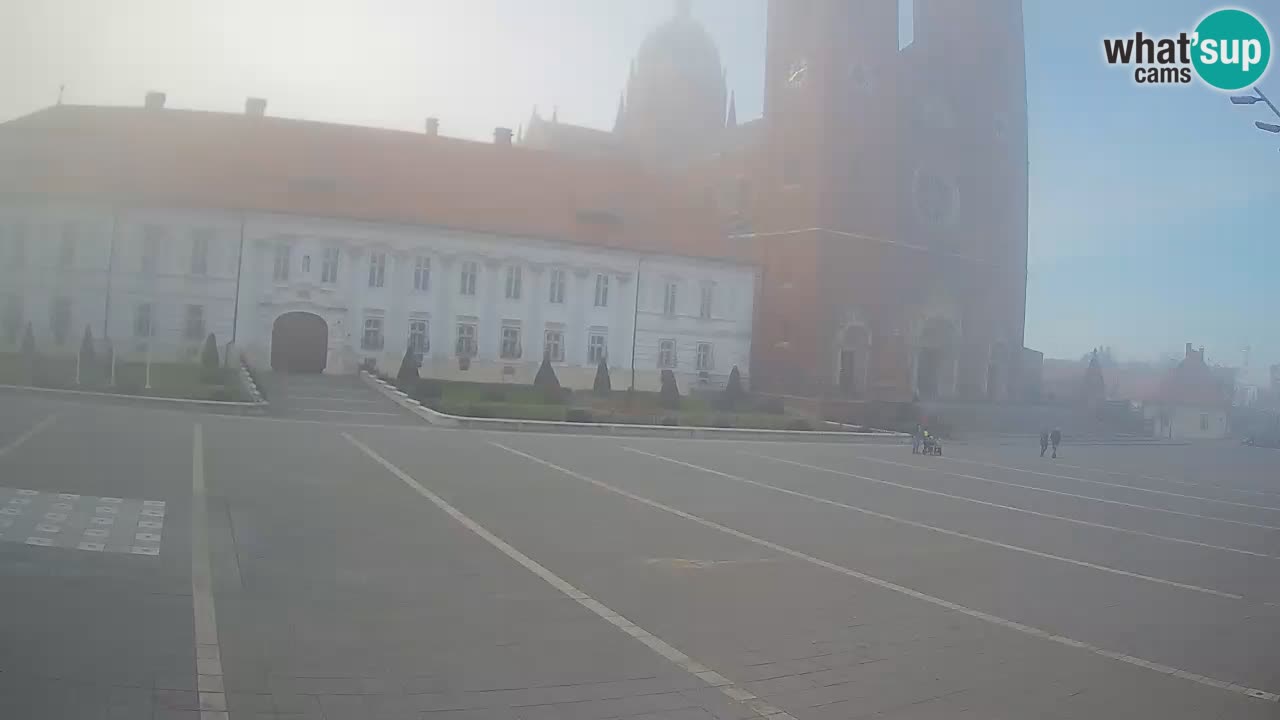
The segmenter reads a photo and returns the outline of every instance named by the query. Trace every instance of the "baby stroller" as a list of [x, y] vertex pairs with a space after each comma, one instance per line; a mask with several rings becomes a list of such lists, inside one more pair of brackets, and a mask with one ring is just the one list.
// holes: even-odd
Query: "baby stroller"
[[936, 436], [927, 431], [923, 431], [923, 438], [921, 450], [922, 454], [927, 455], [933, 455], [940, 456], [943, 454], [942, 447]]

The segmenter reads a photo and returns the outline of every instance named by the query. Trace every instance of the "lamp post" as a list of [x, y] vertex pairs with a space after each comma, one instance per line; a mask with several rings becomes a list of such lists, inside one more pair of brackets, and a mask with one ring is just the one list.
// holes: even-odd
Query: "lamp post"
[[636, 345], [638, 325], [638, 310], [640, 295], [640, 273], [643, 256], [637, 258], [636, 264], [635, 289], [633, 308], [633, 321], [632, 325], [630, 383], [629, 390], [634, 393], [636, 384]]
[[[1261, 102], [1267, 105], [1276, 117], [1280, 119], [1280, 110], [1256, 85], [1253, 88], [1254, 95], [1238, 95], [1230, 97], [1231, 103], [1235, 105], [1251, 105]], [[1255, 125], [1258, 129], [1274, 134], [1280, 134], [1280, 125], [1272, 123], [1268, 123], [1256, 120]]]

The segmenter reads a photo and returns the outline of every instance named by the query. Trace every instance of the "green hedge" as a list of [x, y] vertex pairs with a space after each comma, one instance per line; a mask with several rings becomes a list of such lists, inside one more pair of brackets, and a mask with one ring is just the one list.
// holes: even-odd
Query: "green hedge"
[[562, 421], [566, 419], [566, 409], [558, 405], [533, 405], [489, 402], [455, 401], [446, 400], [432, 405], [434, 409], [447, 414], [481, 418], [502, 418], [530, 420]]
[[753, 413], [684, 412], [659, 414], [627, 413], [548, 405], [443, 400], [430, 404], [433, 408], [445, 413], [467, 417], [557, 421], [588, 423], [738, 428], [788, 430], [813, 430], [811, 424], [806, 419]]
[[91, 372], [89, 368], [82, 368], [81, 383], [76, 385], [76, 355], [38, 355], [34, 370], [29, 372], [22, 356], [15, 353], [0, 353], [0, 384], [14, 384], [57, 389], [68, 389], [165, 397], [231, 401], [244, 400], [234, 369], [219, 368], [206, 370], [196, 363], [153, 362], [151, 369], [151, 389], [146, 388], [146, 365], [139, 362], [117, 362], [115, 384], [109, 385], [109, 369]]

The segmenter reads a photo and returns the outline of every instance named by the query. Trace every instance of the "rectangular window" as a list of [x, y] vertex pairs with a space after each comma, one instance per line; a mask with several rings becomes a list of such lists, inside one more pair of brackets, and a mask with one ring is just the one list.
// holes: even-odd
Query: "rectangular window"
[[427, 292], [430, 288], [431, 261], [429, 257], [422, 256], [418, 256], [415, 261], [414, 280], [414, 290], [420, 292]]
[[608, 303], [609, 281], [608, 275], [604, 274], [597, 274], [595, 283], [594, 302], [594, 307], [607, 307]]
[[200, 276], [206, 275], [208, 270], [208, 254], [213, 232], [207, 229], [193, 231], [191, 249], [190, 274]]
[[677, 282], [666, 282], [664, 290], [664, 298], [663, 311], [665, 315], [671, 317], [676, 314], [677, 304]]
[[1209, 428], [1209, 415], [1206, 413], [1202, 413], [1200, 416], [1200, 431], [1207, 431]]
[[422, 359], [430, 351], [429, 326], [427, 319], [411, 319], [409, 322], [409, 350], [420, 364]]
[[676, 341], [673, 339], [663, 339], [659, 341], [658, 367], [665, 369], [673, 369], [677, 367]]
[[184, 320], [184, 330], [183, 335], [186, 340], [193, 341], [205, 339], [205, 308], [201, 305], [187, 305], [185, 309]]
[[588, 362], [592, 364], [598, 364], [602, 358], [607, 358], [607, 335], [597, 332], [590, 332], [588, 340]]
[[712, 371], [714, 366], [713, 347], [711, 343], [701, 342], [696, 345], [696, 369], [699, 373]]
[[62, 269], [69, 269], [73, 267], [75, 262], [75, 252], [78, 241], [78, 226], [73, 222], [68, 222], [63, 225], [59, 248], [58, 267]]
[[556, 329], [546, 329], [544, 336], [544, 351], [550, 362], [564, 362], [564, 344], [563, 331]]
[[475, 295], [476, 287], [476, 280], [478, 272], [478, 266], [476, 262], [472, 261], [467, 261], [462, 263], [460, 277], [460, 294], [470, 296]]
[[382, 350], [384, 345], [383, 326], [383, 318], [377, 317], [368, 317], [364, 319], [361, 347], [364, 350]]
[[148, 338], [154, 336], [153, 309], [152, 303], [144, 303], [137, 306], [134, 318], [134, 337]]
[[549, 302], [553, 304], [563, 304], [565, 295], [565, 272], [560, 269], [554, 269], [550, 271], [549, 284]]
[[25, 222], [16, 222], [12, 229], [12, 241], [13, 245], [11, 259], [12, 266], [15, 268], [21, 268], [25, 266], [26, 260], [26, 246], [27, 226]]
[[273, 280], [277, 282], [284, 282], [288, 280], [291, 261], [291, 245], [281, 242], [276, 244], [274, 251], [273, 274]]
[[701, 292], [699, 316], [704, 319], [710, 319], [712, 316], [715, 288], [714, 284], [702, 285]]
[[505, 287], [505, 298], [511, 300], [519, 300], [522, 292], [522, 267], [517, 265], [512, 265], [507, 268]]
[[464, 322], [457, 323], [456, 338], [456, 344], [455, 351], [457, 356], [471, 358], [477, 356], [477, 349], [476, 338], [477, 328], [474, 323]]
[[140, 264], [141, 272], [147, 274], [154, 274], [157, 269], [159, 256], [161, 249], [161, 241], [164, 234], [164, 229], [157, 225], [146, 225], [143, 230]]
[[368, 285], [371, 288], [382, 288], [385, 284], [386, 254], [383, 252], [373, 252], [370, 256], [370, 261]]
[[511, 324], [504, 324], [501, 329], [500, 358], [506, 360], [516, 360], [522, 358], [521, 333], [521, 329], [519, 325]]
[[336, 284], [338, 273], [340, 250], [337, 248], [325, 248], [323, 252], [321, 283]]
[[311, 262], [310, 261], [310, 255], [304, 255], [302, 258], [302, 272], [309, 275]]
[[7, 296], [4, 308], [3, 325], [4, 337], [8, 343], [16, 343], [23, 325], [24, 308], [22, 295], [11, 294]]
[[67, 297], [56, 297], [51, 306], [51, 327], [56, 345], [63, 345], [67, 339], [71, 322], [71, 300]]

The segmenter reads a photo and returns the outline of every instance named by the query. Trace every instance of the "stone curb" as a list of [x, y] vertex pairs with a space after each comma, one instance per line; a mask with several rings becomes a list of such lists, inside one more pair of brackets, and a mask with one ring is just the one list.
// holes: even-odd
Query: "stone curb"
[[248, 390], [250, 395], [254, 402], [260, 404], [264, 409], [268, 404], [262, 395], [251, 373], [245, 360], [241, 357], [239, 372], [242, 385]]
[[474, 418], [446, 414], [425, 406], [398, 389], [364, 370], [359, 374], [369, 385], [401, 406], [435, 426], [458, 428], [595, 435], [608, 435], [642, 437], [670, 437], [704, 439], [723, 438], [727, 439], [772, 441], [801, 440], [813, 442], [834, 442], [861, 443], [880, 442], [905, 445], [909, 436], [898, 433], [871, 433], [724, 428], [603, 423], [573, 423], [561, 421], [525, 420], [494, 418]]

